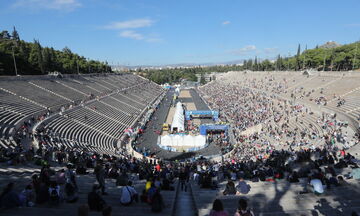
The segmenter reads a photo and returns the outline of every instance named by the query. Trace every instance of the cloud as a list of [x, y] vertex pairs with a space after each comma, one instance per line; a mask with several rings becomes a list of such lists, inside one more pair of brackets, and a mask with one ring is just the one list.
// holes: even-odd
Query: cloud
[[132, 30], [126, 30], [119, 33], [120, 37], [128, 38], [138, 40], [143, 40], [144, 38], [144, 36], [143, 35]]
[[139, 28], [148, 27], [152, 26], [155, 21], [151, 19], [143, 18], [145, 19], [136, 19], [124, 21], [117, 22], [113, 22], [108, 25], [107, 25], [103, 28], [110, 29], [134, 29]]
[[55, 10], [70, 11], [74, 10], [79, 7], [81, 7], [81, 3], [77, 0], [16, 0], [14, 4], [12, 6], [16, 8], [38, 9], [48, 9]]
[[230, 21], [226, 21], [222, 22], [222, 25], [227, 25], [231, 23]]
[[131, 39], [138, 40], [142, 40], [151, 43], [155, 43], [164, 41], [159, 37], [157, 36], [146, 36], [133, 30], [125, 30], [119, 33], [120, 38], [121, 37]]
[[257, 50], [256, 46], [254, 45], [248, 45], [246, 46], [238, 49], [230, 50], [227, 52], [234, 55], [246, 55]]
[[147, 18], [142, 18], [144, 19], [135, 19], [117, 22], [113, 22], [108, 25], [107, 25], [102, 28], [113, 30], [120, 30], [122, 31], [117, 34], [121, 37], [136, 40], [142, 40], [151, 43], [162, 42], [163, 40], [156, 34], [145, 35], [134, 30], [132, 29], [138, 29], [152, 26], [155, 21], [151, 19]]

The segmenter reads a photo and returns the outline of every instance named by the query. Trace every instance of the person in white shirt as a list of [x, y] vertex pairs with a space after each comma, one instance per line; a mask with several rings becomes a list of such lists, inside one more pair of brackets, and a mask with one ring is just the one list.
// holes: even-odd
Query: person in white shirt
[[313, 179], [310, 181], [310, 185], [311, 185], [313, 190], [316, 195], [319, 195], [324, 193], [324, 187], [321, 181], [322, 180], [317, 179]]
[[132, 187], [132, 183], [133, 182], [129, 181], [127, 186], [123, 186], [121, 190], [121, 194], [120, 203], [123, 205], [127, 206], [131, 204], [134, 200], [137, 202], [138, 202], [138, 194], [136, 190]]
[[50, 201], [53, 203], [59, 203], [60, 201], [60, 186], [54, 181], [52, 181], [50, 186], [48, 190], [49, 195], [50, 197]]

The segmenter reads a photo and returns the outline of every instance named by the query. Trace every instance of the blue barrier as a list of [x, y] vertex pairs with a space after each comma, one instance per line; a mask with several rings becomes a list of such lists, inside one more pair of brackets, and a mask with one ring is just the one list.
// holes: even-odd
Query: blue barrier
[[218, 111], [208, 110], [187, 110], [185, 113], [185, 118], [186, 120], [190, 120], [192, 114], [193, 115], [212, 115], [212, 117], [214, 121], [218, 121], [219, 117], [219, 113]]

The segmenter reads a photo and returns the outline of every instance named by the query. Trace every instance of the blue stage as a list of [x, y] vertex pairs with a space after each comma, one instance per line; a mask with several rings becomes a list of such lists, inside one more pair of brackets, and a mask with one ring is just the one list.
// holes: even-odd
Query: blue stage
[[218, 121], [219, 117], [219, 113], [218, 111], [206, 110], [187, 110], [185, 113], [185, 118], [186, 120], [190, 120], [192, 115], [206, 116], [210, 116], [211, 115], [213, 120], [216, 121]]
[[225, 135], [229, 134], [228, 133], [229, 125], [225, 124], [203, 124], [205, 125], [200, 125], [200, 134], [203, 135], [207, 135], [207, 131], [212, 130], [220, 130], [224, 131]]

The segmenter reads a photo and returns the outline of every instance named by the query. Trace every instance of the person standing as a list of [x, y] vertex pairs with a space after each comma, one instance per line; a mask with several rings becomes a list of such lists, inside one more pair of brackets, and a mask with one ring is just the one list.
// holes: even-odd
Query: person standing
[[101, 161], [97, 164], [97, 165], [94, 171], [96, 176], [96, 178], [99, 184], [99, 186], [101, 189], [102, 195], [107, 195], [107, 193], [105, 191], [105, 168], [104, 170], [103, 165]]
[[179, 178], [181, 186], [181, 191], [183, 191], [183, 189], [186, 193], [187, 189], [187, 183], [189, 179], [188, 174], [185, 170], [185, 168], [181, 168], [181, 172], [179, 174]]
[[76, 176], [73, 170], [72, 171], [73, 165], [74, 164], [68, 163], [67, 166], [67, 170], [65, 171], [65, 175], [66, 183], [72, 184], [73, 187], [77, 189], [78, 187], [77, 188]]

